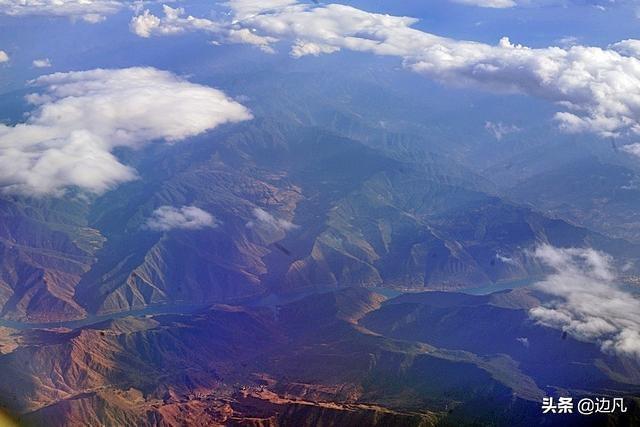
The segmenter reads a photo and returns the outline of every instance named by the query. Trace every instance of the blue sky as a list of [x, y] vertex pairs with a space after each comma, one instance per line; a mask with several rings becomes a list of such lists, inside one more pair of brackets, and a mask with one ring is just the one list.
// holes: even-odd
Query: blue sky
[[359, 7], [394, 14], [420, 17], [421, 21], [416, 27], [442, 35], [491, 43], [503, 36], [509, 36], [513, 41], [535, 47], [543, 47], [553, 44], [566, 37], [577, 37], [579, 42], [590, 45], [603, 46], [627, 38], [634, 38], [640, 35], [638, 28], [640, 21], [636, 16], [637, 3], [631, 2], [609, 4], [603, 11], [588, 2], [572, 2], [565, 5], [559, 4], [495, 9], [469, 6], [444, 0], [427, 1], [413, 0], [398, 2], [378, 0], [348, 2]]

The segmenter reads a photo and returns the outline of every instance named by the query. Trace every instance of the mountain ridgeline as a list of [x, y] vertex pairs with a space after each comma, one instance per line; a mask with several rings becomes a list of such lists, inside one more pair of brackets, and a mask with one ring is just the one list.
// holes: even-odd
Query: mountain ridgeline
[[[359, 141], [316, 126], [262, 119], [173, 145], [157, 144], [143, 151], [125, 151], [120, 155], [139, 170], [142, 178], [95, 198], [68, 193], [64, 199], [35, 200], [6, 195], [2, 200], [0, 303], [3, 318], [43, 322], [80, 318], [86, 315], [139, 309], [150, 305], [236, 302], [270, 293], [297, 293], [353, 286], [386, 287], [401, 291], [454, 290], [535, 277], [543, 273], [542, 268], [527, 252], [540, 242], [562, 247], [589, 246], [611, 253], [621, 264], [632, 260], [639, 247], [624, 240], [611, 238], [501, 198], [487, 182], [444, 154], [398, 156], [369, 142]], [[193, 230], [154, 231], [145, 225], [155, 208], [165, 205], [175, 206], [194, 205], [216, 216], [216, 226]], [[268, 212], [274, 223], [262, 223], [255, 218], [256, 208]]]
[[[333, 80], [321, 72], [268, 74], [238, 67], [216, 81], [233, 87], [242, 71], [246, 94], [270, 94], [276, 81], [280, 96], [246, 98], [255, 118], [179, 142], [150, 144], [142, 149], [119, 148], [115, 155], [138, 172], [139, 178], [100, 194], [87, 194], [71, 187], [63, 196], [32, 198], [2, 192], [0, 199], [0, 414], [8, 413], [25, 425], [256, 426], [456, 426], [497, 425], [590, 426], [639, 424], [640, 369], [637, 358], [603, 352], [600, 347], [534, 321], [529, 310], [550, 302], [540, 291], [527, 287], [481, 295], [460, 293], [477, 288], [491, 290], [530, 283], [550, 272], [531, 251], [542, 243], [561, 248], [592, 248], [608, 253], [625, 275], [637, 274], [640, 246], [627, 181], [634, 179], [633, 167], [595, 149], [581, 157], [583, 146], [565, 144], [559, 149], [547, 131], [536, 141], [500, 143], [477, 137], [462, 110], [441, 121], [427, 98], [413, 97], [414, 86], [396, 90], [398, 78], [363, 66], [360, 72]], [[629, 413], [587, 417], [541, 416], [539, 403], [544, 396], [624, 396]], [[155, 226], [150, 221], [160, 208], [196, 208], [210, 219], [193, 227]], [[590, 193], [572, 173], [585, 176], [598, 197], [589, 199]], [[611, 222], [597, 213], [601, 205], [617, 216]]]
[[[412, 426], [465, 425], [600, 425], [607, 422], [628, 425], [638, 421], [637, 394], [640, 388], [640, 367], [636, 360], [616, 358], [601, 353], [596, 345], [581, 342], [529, 321], [526, 311], [536, 297], [520, 290], [482, 296], [435, 292], [409, 294], [390, 299], [362, 288], [350, 288], [306, 297], [277, 307], [215, 305], [190, 314], [169, 314], [111, 320], [72, 330], [3, 330], [0, 360], [1, 391], [11, 412], [19, 415], [22, 423], [38, 425], [225, 425], [287, 426], [302, 425], [389, 425]], [[626, 396], [629, 412], [612, 416], [596, 415], [586, 418], [557, 415], [539, 416], [541, 397], [557, 393], [578, 397], [583, 395]]]

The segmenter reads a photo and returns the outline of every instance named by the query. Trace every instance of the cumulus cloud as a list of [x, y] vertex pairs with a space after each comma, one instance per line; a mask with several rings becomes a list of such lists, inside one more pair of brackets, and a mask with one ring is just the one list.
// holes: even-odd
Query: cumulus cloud
[[229, 0], [227, 3], [234, 12], [235, 21], [243, 20], [266, 12], [276, 12], [282, 8], [295, 5], [299, 2], [296, 0], [266, 0], [262, 1], [258, 0]]
[[132, 31], [136, 34], [142, 37], [149, 37], [152, 35], [167, 35], [183, 33], [189, 31], [206, 31], [215, 33], [221, 31], [222, 25], [207, 19], [196, 18], [192, 16], [183, 17], [184, 13], [184, 9], [180, 8], [174, 8], [164, 5], [163, 10], [165, 17], [159, 18], [151, 14], [147, 9], [144, 13], [133, 18], [130, 25]]
[[147, 220], [146, 225], [149, 229], [157, 231], [167, 231], [175, 229], [194, 230], [205, 228], [213, 228], [217, 226], [215, 218], [209, 213], [195, 206], [183, 206], [179, 208], [165, 205], [158, 208], [153, 212], [151, 217]]
[[130, 28], [132, 32], [141, 37], [162, 36], [175, 35], [187, 32], [201, 31], [215, 36], [214, 43], [226, 42], [256, 45], [266, 51], [272, 52], [270, 44], [277, 40], [268, 36], [259, 36], [250, 30], [230, 23], [217, 22], [212, 20], [194, 17], [190, 15], [186, 16], [183, 8], [173, 8], [164, 4], [163, 9], [164, 16], [160, 17], [154, 15], [147, 9], [141, 14], [133, 17], [130, 23]]
[[640, 58], [640, 40], [632, 39], [627, 39], [610, 45], [611, 49], [623, 55], [631, 57]]
[[148, 3], [154, 3], [156, 0], [0, 0], [0, 14], [12, 16], [46, 16], [69, 17], [75, 19], [80, 19], [90, 23], [96, 23], [104, 21], [108, 15], [114, 14], [126, 8], [132, 9], [137, 13]]
[[343, 49], [399, 57], [406, 68], [448, 85], [479, 88], [500, 93], [519, 93], [542, 98], [557, 104], [563, 110], [554, 117], [561, 129], [568, 132], [590, 132], [609, 137], [627, 133], [640, 133], [640, 60], [632, 47], [638, 41], [628, 41], [605, 48], [576, 45], [565, 47], [531, 48], [512, 43], [505, 36], [495, 45], [452, 39], [411, 28], [418, 21], [413, 18], [371, 13], [347, 5], [335, 4], [320, 5], [284, 0], [258, 2], [254, 0], [230, 0], [227, 4], [230, 9], [230, 19], [220, 21], [204, 20], [184, 15], [181, 9], [165, 8], [165, 17], [157, 17], [148, 12], [134, 18], [131, 24], [133, 31], [143, 36], [176, 34], [186, 31], [205, 31], [212, 34], [215, 42], [250, 43], [269, 51], [277, 41], [289, 40], [293, 57], [332, 53]]
[[95, 23], [104, 19], [105, 15], [110, 15], [115, 13], [129, 3], [125, 1], [113, 0], [4, 0], [0, 0], [0, 13], [12, 16], [26, 16], [30, 15], [53, 16], [66, 16], [79, 18], [91, 23]]
[[51, 62], [49, 58], [43, 58], [41, 59], [37, 59], [32, 62], [32, 65], [37, 68], [48, 68], [52, 66]]
[[67, 187], [77, 187], [90, 192], [101, 193], [120, 183], [137, 178], [135, 170], [121, 163], [111, 152], [118, 147], [138, 148], [151, 141], [157, 140], [178, 141], [201, 133], [228, 122], [237, 122], [250, 119], [251, 115], [247, 109], [218, 90], [186, 81], [170, 73], [152, 68], [129, 68], [125, 69], [99, 69], [88, 71], [50, 74], [36, 79], [33, 83], [41, 88], [40, 92], [29, 95], [26, 99], [36, 107], [25, 122], [11, 126], [0, 124], [0, 187], [3, 191], [33, 195], [60, 195]]
[[541, 324], [562, 330], [580, 340], [597, 343], [604, 352], [640, 359], [640, 299], [616, 285], [616, 276], [612, 267], [612, 260], [608, 255], [591, 249], [560, 249], [545, 244], [536, 249], [533, 255], [553, 271], [543, 280], [535, 285], [538, 289], [554, 297], [553, 301], [546, 305], [533, 308], [529, 313], [532, 318]]
[[254, 208], [252, 212], [255, 219], [250, 221], [246, 225], [250, 228], [256, 228], [266, 232], [286, 232], [297, 228], [298, 226], [287, 220], [281, 218], [277, 218], [263, 209], [259, 208]]
[[0, 63], [7, 62], [10, 60], [9, 56], [5, 51], [1, 50], [0, 51]]
[[499, 142], [505, 136], [521, 131], [521, 129], [514, 125], [510, 125], [499, 122], [495, 123], [488, 120], [485, 124], [485, 129], [495, 137]]

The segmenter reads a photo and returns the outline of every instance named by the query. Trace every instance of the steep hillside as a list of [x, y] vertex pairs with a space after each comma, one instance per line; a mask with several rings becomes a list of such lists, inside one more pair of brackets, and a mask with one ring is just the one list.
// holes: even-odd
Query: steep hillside
[[87, 310], [74, 300], [74, 288], [93, 263], [96, 251], [102, 246], [104, 239], [98, 230], [88, 226], [86, 218], [87, 206], [86, 201], [70, 199], [49, 199], [43, 200], [4, 196], [0, 200], [0, 317], [34, 321], [50, 321], [83, 317]]
[[[215, 306], [193, 315], [161, 315], [113, 320], [73, 330], [27, 330], [16, 333], [21, 344], [0, 356], [0, 374], [7, 379], [1, 391], [11, 409], [25, 420], [40, 425], [72, 425], [76, 423], [159, 425], [187, 422], [210, 424], [294, 425], [296, 421], [317, 419], [328, 425], [384, 425], [431, 426], [438, 422], [464, 423], [473, 420], [492, 420], [504, 426], [514, 419], [539, 421], [539, 398], [551, 390], [567, 389], [578, 396], [586, 391], [618, 395], [636, 392], [640, 382], [637, 365], [602, 355], [595, 346], [561, 338], [559, 333], [528, 323], [521, 309], [501, 308], [506, 301], [524, 301], [523, 296], [499, 296], [477, 297], [429, 292], [390, 300], [369, 291], [356, 288], [310, 296], [274, 309]], [[480, 339], [478, 330], [507, 318], [511, 328]], [[525, 333], [531, 346], [519, 350], [505, 344]], [[556, 347], [558, 351], [539, 361], [541, 347]], [[552, 425], [576, 421], [560, 417], [547, 420]], [[462, 316], [472, 316], [472, 322], [461, 324]]]

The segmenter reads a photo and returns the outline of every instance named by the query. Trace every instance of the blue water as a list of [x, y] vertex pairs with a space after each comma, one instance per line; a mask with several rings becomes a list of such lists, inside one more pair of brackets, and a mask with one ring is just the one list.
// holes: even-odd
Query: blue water
[[506, 281], [482, 286], [476, 288], [464, 289], [458, 292], [474, 295], [484, 295], [496, 292], [501, 291], [520, 288], [529, 286], [535, 283], [541, 279], [538, 278], [528, 278], [524, 279], [510, 281]]
[[131, 316], [159, 315], [164, 314], [189, 314], [210, 306], [208, 305], [162, 305], [160, 306], [150, 306], [143, 309], [119, 312], [109, 314], [88, 316], [82, 319], [69, 321], [51, 322], [36, 323], [16, 321], [0, 319], [0, 326], [21, 330], [34, 329], [68, 328], [73, 329], [109, 320], [125, 318]]

